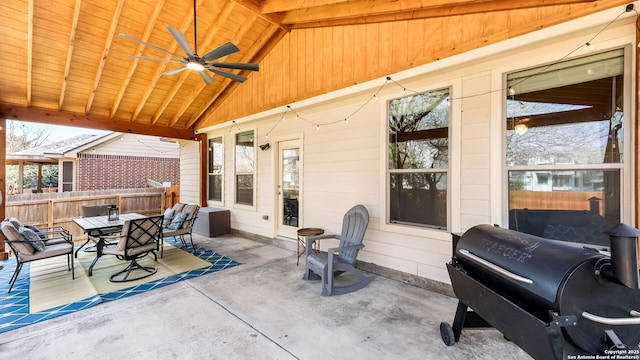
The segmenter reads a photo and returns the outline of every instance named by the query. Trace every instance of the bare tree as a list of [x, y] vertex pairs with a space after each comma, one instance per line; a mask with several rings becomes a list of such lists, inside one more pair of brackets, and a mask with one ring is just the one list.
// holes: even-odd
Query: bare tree
[[[50, 135], [46, 127], [39, 126], [34, 124], [17, 121], [8, 120], [6, 124], [7, 128], [6, 141], [7, 146], [6, 153], [13, 153], [40, 146], [49, 142]], [[6, 165], [6, 189], [8, 193], [14, 193], [18, 188], [19, 169], [17, 165]], [[25, 188], [36, 188], [38, 185], [38, 166], [28, 165], [23, 168], [23, 184]], [[45, 165], [42, 171], [43, 177], [41, 186], [57, 186], [58, 170], [57, 166], [49, 165]]]
[[7, 123], [7, 136], [6, 134], [7, 153], [12, 153], [27, 149], [33, 148], [49, 142], [50, 135], [46, 127], [41, 127], [35, 124], [25, 123], [26, 122], [8, 120]]

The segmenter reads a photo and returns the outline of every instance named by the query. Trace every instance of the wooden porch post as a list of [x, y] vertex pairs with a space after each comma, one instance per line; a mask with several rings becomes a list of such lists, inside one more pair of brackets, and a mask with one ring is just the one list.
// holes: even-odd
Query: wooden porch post
[[[6, 121], [4, 118], [0, 118], [0, 156], [3, 160], [3, 165], [0, 169], [0, 221], [6, 217], [5, 207], [6, 191]], [[0, 237], [0, 260], [4, 260], [8, 258], [8, 252], [6, 251], [4, 239], [1, 235]]]
[[200, 168], [200, 206], [204, 208], [207, 204], [208, 196], [207, 192], [208, 170], [208, 142], [206, 134], [199, 134], [198, 137], [199, 142]]
[[[635, 196], [635, 200], [634, 204], [635, 212], [635, 226], [636, 228], [640, 227], [640, 192], [639, 194], [640, 187], [638, 183], [640, 171], [640, 149], [638, 137], [640, 129], [640, 125], [638, 124], [640, 111], [639, 107], [640, 105], [640, 51], [636, 51], [635, 65], [636, 75], [635, 92], [636, 96], [632, 98], [635, 103], [635, 113], [631, 117], [635, 123], [635, 141], [632, 145], [632, 149], [636, 154], [635, 161], [636, 161], [634, 174], [635, 186], [634, 184]], [[638, 19], [636, 19], [636, 39], [635, 41], [637, 47], [639, 45], [640, 33], [638, 26]], [[640, 264], [640, 251], [637, 258]], [[640, 237], [638, 240], [638, 246], [640, 249]]]
[[42, 170], [43, 166], [42, 163], [38, 163], [38, 172], [37, 179], [36, 192], [39, 193], [43, 192], [42, 189]]
[[[634, 188], [636, 195], [634, 207], [636, 212], [636, 221], [635, 226], [636, 228], [640, 227], [640, 195], [638, 191], [640, 188], [638, 185], [638, 180], [640, 173], [640, 146], [638, 146], [638, 136], [640, 129], [640, 125], [638, 125], [640, 110], [640, 51], [636, 51], [635, 67], [636, 69], [636, 86], [635, 91], [636, 95], [634, 99], [636, 108], [636, 113], [632, 115], [635, 122], [635, 142], [632, 147], [631, 147], [636, 154], [635, 166], [636, 170], [636, 174], [634, 177]], [[640, 34], [638, 27], [638, 19], [636, 19], [636, 46], [639, 46]], [[638, 252], [638, 263], [640, 263], [640, 252]], [[638, 246], [640, 249], [640, 239], [638, 239]]]
[[[24, 193], [24, 162], [25, 161], [21, 160], [18, 163], [18, 187], [17, 191], [19, 195]], [[6, 159], [6, 155], [5, 153], [5, 157]]]

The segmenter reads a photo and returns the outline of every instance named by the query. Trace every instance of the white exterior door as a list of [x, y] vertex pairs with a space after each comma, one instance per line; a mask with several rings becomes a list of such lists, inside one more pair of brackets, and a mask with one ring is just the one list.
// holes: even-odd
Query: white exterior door
[[278, 207], [278, 235], [296, 239], [297, 237], [297, 231], [301, 222], [301, 170], [301, 159], [300, 142], [296, 140], [283, 141], [278, 143], [278, 183], [277, 187]]

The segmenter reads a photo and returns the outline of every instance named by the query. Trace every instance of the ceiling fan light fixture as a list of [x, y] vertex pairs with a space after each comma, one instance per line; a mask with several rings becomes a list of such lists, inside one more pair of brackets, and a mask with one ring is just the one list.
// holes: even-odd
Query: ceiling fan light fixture
[[197, 71], [201, 71], [204, 70], [204, 66], [201, 64], [195, 61], [189, 61], [186, 65], [189, 69]]
[[258, 64], [250, 63], [220, 62], [215, 61], [241, 50], [231, 42], [227, 42], [206, 53], [203, 57], [198, 56], [197, 46], [196, 5], [197, 0], [193, 0], [193, 30], [194, 40], [192, 49], [186, 40], [183, 33], [179, 30], [166, 25], [166, 28], [177, 44], [186, 56], [179, 55], [146, 42], [128, 36], [124, 34], [119, 35], [123, 37], [174, 57], [176, 59], [159, 58], [137, 55], [127, 55], [132, 58], [152, 60], [182, 64], [183, 66], [167, 71], [163, 72], [162, 75], [174, 75], [188, 69], [196, 71], [205, 84], [212, 84], [214, 80], [206, 69], [213, 73], [237, 82], [243, 83], [247, 78], [224, 69], [233, 69], [243, 71], [259, 71]]

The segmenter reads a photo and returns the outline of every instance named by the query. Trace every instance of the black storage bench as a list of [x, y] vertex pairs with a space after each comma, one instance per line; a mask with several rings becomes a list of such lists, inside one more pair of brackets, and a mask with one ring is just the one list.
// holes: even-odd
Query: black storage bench
[[213, 237], [230, 233], [230, 211], [226, 209], [209, 207], [201, 207], [199, 211], [193, 227], [193, 232], [199, 235], [209, 237]]

